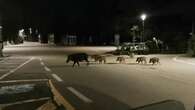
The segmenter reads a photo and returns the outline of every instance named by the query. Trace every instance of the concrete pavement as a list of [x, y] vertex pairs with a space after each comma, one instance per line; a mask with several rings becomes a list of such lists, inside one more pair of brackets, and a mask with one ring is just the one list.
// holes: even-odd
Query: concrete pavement
[[[1, 81], [19, 81], [24, 80], [28, 81], [33, 80], [33, 81], [37, 80], [42, 81], [40, 80], [45, 81], [45, 79], [52, 79], [54, 83], [58, 89], [69, 102], [70, 103], [78, 110], [94, 110], [105, 109], [105, 108], [109, 110], [109, 109], [116, 110], [120, 109], [121, 110], [128, 110], [129, 108], [129, 106], [116, 100], [116, 99], [109, 97], [94, 90], [86, 87], [81, 87], [78, 85], [65, 83], [61, 81], [57, 78], [55, 77], [60, 77], [49, 69], [50, 68], [45, 69], [46, 65], [42, 64], [44, 62], [42, 59], [34, 58], [29, 64], [25, 65], [20, 69], [19, 69], [12, 74], [2, 79], [4, 80]], [[89, 102], [85, 100], [92, 100], [93, 98], [93, 101]], [[90, 95], [90, 98], [88, 98], [88, 95]], [[56, 76], [52, 75], [55, 74]], [[86, 96], [84, 95], [85, 93], [86, 95]], [[106, 103], [106, 107], [105, 105]]]
[[144, 105], [165, 100], [171, 99], [180, 101], [184, 103], [187, 110], [192, 110], [194, 106], [195, 94], [194, 83], [195, 71], [194, 66], [175, 61], [173, 58], [178, 55], [151, 55], [145, 56], [148, 58], [155, 56], [160, 58], [161, 65], [141, 64], [136, 64], [135, 61], [136, 58], [128, 58], [126, 64], [119, 64], [115, 61], [117, 56], [111, 56], [107, 57], [108, 61], [107, 64], [99, 64], [92, 62], [90, 66], [87, 67], [83, 62], [80, 67], [71, 68], [71, 64], [65, 64], [66, 54], [83, 51], [93, 54], [102, 53], [115, 49], [111, 47], [102, 48], [104, 47], [70, 47], [62, 48], [52, 47], [54, 48], [46, 47], [29, 47], [19, 48], [15, 47], [15, 48], [5, 50], [6, 54], [27, 57], [35, 57], [32, 61], [4, 79], [2, 80], [10, 80], [33, 79], [51, 79], [56, 82], [59, 91], [63, 91], [64, 94], [73, 106], [84, 109], [88, 108], [96, 110], [96, 109], [104, 107], [108, 110], [113, 109], [112, 107], [125, 110], [131, 107], [133, 108]]
[[[138, 65], [134, 63], [135, 59], [130, 60], [131, 63], [127, 64], [103, 64], [105, 65], [94, 64], [88, 67], [84, 66], [77, 68], [72, 68], [71, 65], [64, 64], [64, 61], [55, 59], [46, 60], [49, 68], [56, 72], [57, 74], [64, 82], [89, 87], [115, 98], [120, 101], [129, 105], [130, 106], [135, 107], [156, 102], [169, 99], [173, 99], [183, 101], [187, 107], [193, 108], [193, 97], [194, 92], [193, 85], [194, 83], [193, 78], [195, 71], [192, 66], [184, 65], [173, 61], [171, 56], [167, 57], [168, 56], [161, 56], [161, 65], [154, 66], [150, 65]], [[56, 64], [58, 66], [52, 66]], [[188, 72], [186, 75], [186, 71]]]

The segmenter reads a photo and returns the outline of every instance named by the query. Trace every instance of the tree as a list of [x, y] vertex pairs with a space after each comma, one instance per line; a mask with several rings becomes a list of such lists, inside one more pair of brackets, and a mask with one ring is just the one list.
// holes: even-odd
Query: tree
[[195, 56], [195, 38], [194, 27], [194, 23], [192, 19], [192, 33], [190, 33], [191, 37], [190, 39], [189, 37], [188, 44], [188, 52], [187, 53], [192, 56]]
[[131, 34], [133, 37], [132, 38], [132, 42], [135, 42], [137, 37], [141, 36], [140, 35], [140, 31], [138, 26], [136, 25], [134, 25], [131, 29]]

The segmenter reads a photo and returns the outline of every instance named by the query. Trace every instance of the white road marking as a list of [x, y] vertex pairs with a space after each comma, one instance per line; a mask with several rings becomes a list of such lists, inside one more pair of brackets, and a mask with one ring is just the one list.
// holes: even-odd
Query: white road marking
[[43, 66], [45, 65], [43, 62], [39, 63]]
[[53, 99], [58, 105], [62, 105], [63, 106], [68, 110], [76, 110], [75, 107], [72, 106], [72, 104], [70, 104], [70, 102], [64, 97], [62, 95], [56, 88], [52, 82], [53, 81], [49, 80], [49, 86], [51, 90], [51, 91], [53, 94]]
[[25, 82], [37, 82], [48, 81], [50, 79], [31, 79], [29, 80], [14, 80], [4, 81], [0, 81], [0, 85], [2, 83], [12, 83]]
[[0, 79], [1, 80], [8, 76], [22, 67], [33, 60], [34, 58], [32, 56], [32, 58], [28, 60], [22, 64], [20, 65], [16, 68], [12, 70], [11, 70], [7, 73], [1, 76]]
[[93, 101], [78, 91], [72, 87], [67, 87], [67, 89], [73, 93], [75, 95], [86, 103], [92, 103]]
[[42, 63], [42, 58], [40, 58], [39, 59]]
[[15, 105], [27, 103], [35, 102], [47, 100], [52, 99], [49, 97], [43, 97], [45, 98], [33, 99], [21, 101], [16, 102], [7, 104], [0, 104], [1, 107], [3, 107]]
[[11, 68], [15, 68], [17, 66], [9, 65], [2, 65], [5, 67], [0, 67], [0, 69], [4, 69], [4, 68], [6, 69], [9, 68], [7, 69]]
[[47, 72], [51, 72], [51, 68], [50, 70], [49, 68], [45, 66], [44, 68]]
[[173, 60], [180, 63], [185, 63], [186, 64], [195, 66], [195, 63], [187, 62], [182, 60], [178, 60], [177, 57], [174, 57]]
[[62, 82], [63, 81], [58, 75], [54, 74], [52, 74], [52, 77], [58, 81], [58, 82]]
[[19, 63], [23, 63], [21, 62], [1, 62], [1, 64], [6, 65], [18, 65]]
[[44, 68], [47, 72], [51, 72], [51, 69], [46, 66], [42, 60], [42, 58], [39, 58], [40, 62], [41, 65], [45, 67]]
[[[40, 57], [40, 62], [43, 67], [44, 65], [44, 69], [48, 72], [52, 72], [50, 68], [47, 67], [44, 63]], [[59, 82], [62, 82], [63, 81], [60, 77], [55, 74], [51, 74], [53, 78]]]
[[0, 69], [0, 73], [1, 72], [9, 71], [9, 69]]
[[11, 61], [17, 62], [24, 61], [30, 58], [26, 58], [20, 59], [14, 58], [16, 59], [6, 59], [0, 62], [13, 62]]

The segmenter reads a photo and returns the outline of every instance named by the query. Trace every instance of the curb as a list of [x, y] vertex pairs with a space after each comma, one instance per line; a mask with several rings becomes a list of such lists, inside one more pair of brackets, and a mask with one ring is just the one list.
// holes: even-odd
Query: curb
[[63, 106], [67, 109], [65, 110], [77, 110], [65, 99], [55, 87], [52, 82], [53, 81], [49, 80], [49, 85], [54, 96], [55, 97], [53, 97], [55, 102], [56, 102], [58, 106]]
[[195, 63], [187, 62], [183, 60], [178, 60], [177, 58], [179, 57], [177, 56], [173, 58], [174, 61], [180, 63], [182, 63], [195, 66]]

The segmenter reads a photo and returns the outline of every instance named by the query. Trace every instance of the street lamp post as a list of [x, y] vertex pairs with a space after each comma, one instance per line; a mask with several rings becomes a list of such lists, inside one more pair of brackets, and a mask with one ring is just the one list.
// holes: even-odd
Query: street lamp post
[[0, 26], [0, 57], [3, 57], [3, 47], [4, 47], [2, 35], [2, 28], [4, 27]]
[[142, 30], [142, 35], [141, 42], [145, 41], [144, 40], [145, 34], [145, 21], [147, 17], [147, 15], [146, 14], [142, 14], [140, 18], [141, 18], [142, 22], [143, 29]]

